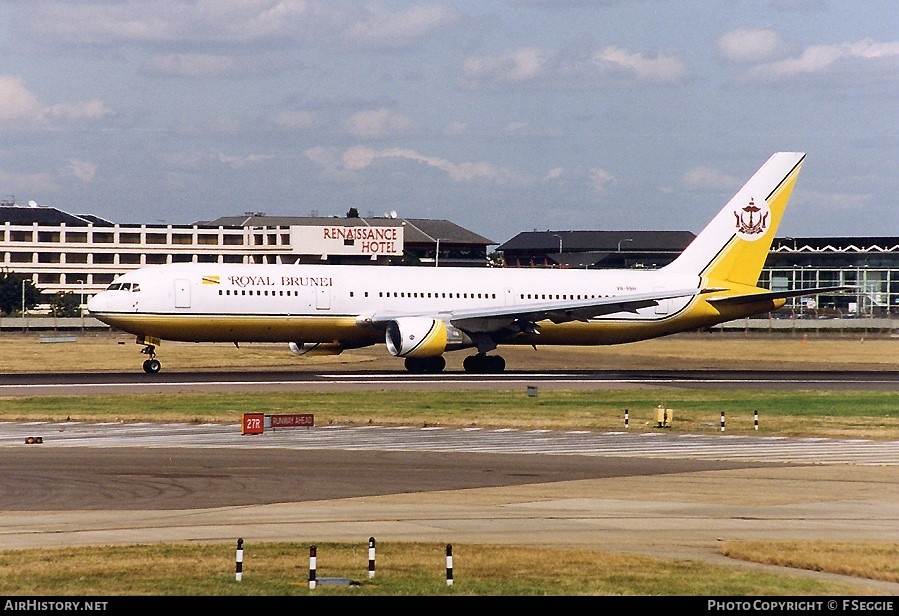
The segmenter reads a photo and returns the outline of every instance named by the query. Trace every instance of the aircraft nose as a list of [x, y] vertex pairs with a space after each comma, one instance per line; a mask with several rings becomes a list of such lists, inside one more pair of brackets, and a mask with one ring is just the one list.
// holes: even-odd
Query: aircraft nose
[[106, 292], [100, 292], [88, 299], [87, 306], [88, 311], [92, 313], [97, 312], [103, 312], [108, 306], [108, 296]]

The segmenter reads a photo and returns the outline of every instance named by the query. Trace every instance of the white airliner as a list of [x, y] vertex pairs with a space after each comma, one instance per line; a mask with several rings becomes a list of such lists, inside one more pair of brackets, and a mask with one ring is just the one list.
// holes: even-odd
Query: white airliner
[[354, 265], [177, 264], [150, 266], [124, 274], [88, 302], [89, 313], [112, 327], [135, 335], [149, 357], [142, 366], [147, 373], [158, 373], [162, 366], [155, 356], [160, 340], [207, 342], [285, 342], [294, 353], [337, 354], [344, 350], [384, 343], [389, 354], [404, 358], [407, 371], [422, 373], [441, 372], [445, 367], [444, 352], [465, 349], [477, 350], [463, 361], [466, 372], [502, 372], [506, 367], [502, 356], [487, 354], [504, 345], [606, 345], [638, 341], [709, 326], [778, 309], [788, 297], [838, 291], [846, 286], [772, 292], [756, 285], [804, 158], [804, 153], [774, 153], [674, 262], [656, 270], [589, 270], [485, 268], [438, 268]]

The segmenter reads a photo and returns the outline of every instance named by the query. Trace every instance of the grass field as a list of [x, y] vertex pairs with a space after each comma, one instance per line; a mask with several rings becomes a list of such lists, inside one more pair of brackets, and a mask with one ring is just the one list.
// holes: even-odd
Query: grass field
[[[0, 595], [270, 595], [339, 594], [404, 595], [706, 595], [710, 596], [879, 594], [869, 588], [679, 561], [572, 549], [556, 556], [538, 548], [498, 546], [456, 546], [457, 581], [449, 587], [442, 578], [441, 556], [434, 547], [411, 543], [383, 546], [383, 573], [370, 582], [364, 575], [365, 547], [331, 543], [318, 548], [326, 574], [360, 580], [360, 586], [307, 588], [303, 553], [309, 546], [280, 544], [249, 545], [245, 581], [234, 583], [234, 550], [220, 545], [164, 545], [0, 551], [0, 562], [7, 573], [0, 580]], [[893, 392], [795, 392], [663, 390], [605, 390], [601, 391], [542, 391], [537, 398], [500, 392], [366, 393], [364, 406], [354, 402], [358, 394], [326, 393], [311, 395], [264, 394], [266, 409], [304, 412], [307, 404], [316, 411], [316, 423], [394, 423], [596, 429], [620, 428], [623, 409], [628, 408], [633, 429], [654, 429], [658, 403], [674, 409], [673, 432], [717, 431], [720, 412], [727, 413], [729, 432], [754, 432], [752, 411], [759, 410], [761, 434], [895, 440], [899, 434], [899, 395]], [[509, 369], [684, 369], [688, 368], [894, 370], [899, 360], [899, 341], [887, 338], [815, 338], [693, 334], [617, 347], [593, 349], [512, 349], [503, 352]], [[249, 408], [259, 408], [261, 397], [230, 393], [159, 396], [61, 396], [0, 399], [0, 420], [234, 421]], [[401, 362], [377, 348], [322, 358], [296, 358], [280, 345], [200, 345], [163, 343], [158, 352], [165, 371], [269, 369], [274, 370], [401, 370]], [[70, 342], [51, 341], [50, 336], [0, 334], [0, 373], [49, 371], [140, 371], [142, 356], [130, 336], [79, 334]], [[799, 542], [726, 542], [721, 553], [738, 559], [899, 583], [899, 543], [887, 541], [870, 544]], [[464, 354], [448, 359], [448, 370], [460, 370]]]
[[[690, 333], [629, 344], [600, 347], [503, 347], [496, 351], [506, 357], [508, 370], [637, 369], [718, 369], [871, 370], [894, 371], [899, 367], [899, 340], [886, 336], [853, 336], [829, 337], [799, 334], [793, 335]], [[67, 332], [21, 333], [4, 331], [0, 335], [0, 373], [47, 371], [131, 371], [141, 373], [142, 354], [132, 335], [111, 333]], [[164, 371], [199, 370], [317, 370], [325, 366], [330, 370], [402, 370], [402, 359], [392, 358], [382, 346], [344, 352], [340, 355], [323, 357], [295, 356], [283, 344], [244, 344], [239, 348], [229, 344], [185, 343], [164, 342], [156, 349]], [[469, 351], [447, 353], [447, 371], [461, 371], [462, 361]]]

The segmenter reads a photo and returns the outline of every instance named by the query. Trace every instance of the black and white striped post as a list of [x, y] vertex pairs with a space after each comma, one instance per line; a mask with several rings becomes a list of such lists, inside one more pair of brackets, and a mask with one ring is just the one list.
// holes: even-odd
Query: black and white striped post
[[624, 409], [624, 426], [626, 429], [629, 428], [629, 414], [628, 409]]
[[243, 539], [239, 538], [237, 541], [236, 558], [236, 573], [235, 575], [238, 582], [242, 580], [243, 549]]
[[370, 537], [369, 541], [368, 556], [368, 575], [369, 579], [374, 578], [375, 576], [375, 541], [374, 537]]
[[311, 546], [309, 553], [309, 577], [308, 582], [310, 590], [316, 588], [316, 571], [317, 563], [316, 550], [316, 546]]
[[721, 412], [720, 421], [720, 431], [723, 432], [725, 431], [725, 415], [724, 411]]
[[754, 430], [758, 430], [759, 424], [759, 416], [757, 408], [754, 412]]
[[452, 552], [452, 548], [451, 544], [447, 544], [446, 549], [446, 585], [449, 586], [453, 585], [453, 573]]

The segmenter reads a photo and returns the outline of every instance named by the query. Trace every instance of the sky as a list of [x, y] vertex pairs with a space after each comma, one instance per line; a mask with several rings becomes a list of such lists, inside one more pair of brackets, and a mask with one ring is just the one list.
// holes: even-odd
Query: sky
[[899, 236], [899, 3], [891, 0], [378, 0], [2, 0], [0, 10], [0, 196], [125, 223], [184, 224], [254, 211], [279, 216], [344, 216], [353, 207], [363, 216], [448, 219], [499, 244], [526, 230], [700, 230], [774, 151], [800, 151], [808, 153], [778, 236]]

